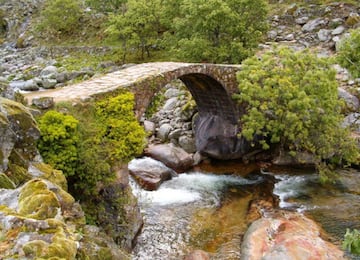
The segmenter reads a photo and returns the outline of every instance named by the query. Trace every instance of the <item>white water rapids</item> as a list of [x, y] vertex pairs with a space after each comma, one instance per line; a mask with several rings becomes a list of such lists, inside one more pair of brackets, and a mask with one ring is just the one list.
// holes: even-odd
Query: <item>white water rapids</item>
[[260, 177], [254, 180], [249, 180], [239, 176], [206, 174], [198, 172], [191, 172], [182, 174], [163, 183], [157, 191], [147, 191], [140, 189], [133, 179], [131, 182], [133, 192], [138, 199], [144, 218], [145, 223], [142, 231], [137, 240], [137, 244], [133, 252], [133, 259], [139, 259], [143, 260], [152, 259], [181, 259], [193, 249], [189, 246], [190, 240], [190, 224], [192, 216], [197, 209], [210, 207], [214, 208], [219, 207], [223, 195], [229, 188], [255, 184], [261, 181]]

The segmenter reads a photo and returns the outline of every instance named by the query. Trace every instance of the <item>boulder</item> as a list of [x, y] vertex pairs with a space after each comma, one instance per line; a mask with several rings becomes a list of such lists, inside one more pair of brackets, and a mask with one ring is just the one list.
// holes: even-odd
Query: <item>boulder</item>
[[195, 139], [192, 137], [188, 137], [190, 136], [182, 135], [184, 136], [180, 136], [178, 142], [181, 148], [185, 150], [186, 152], [191, 153], [195, 153], [196, 151]]
[[238, 138], [238, 128], [237, 124], [229, 122], [222, 117], [209, 114], [205, 116], [198, 116], [195, 120], [194, 124], [196, 145], [196, 150], [209, 157], [222, 160], [235, 159], [240, 158], [251, 151], [255, 151], [258, 147], [253, 147], [243, 138]]
[[157, 134], [160, 139], [165, 142], [165, 141], [169, 139], [168, 138], [169, 134], [172, 129], [172, 126], [170, 124], [167, 123], [163, 124], [159, 127], [158, 134]]
[[305, 32], [311, 32], [318, 28], [319, 27], [326, 24], [325, 20], [324, 20], [321, 18], [317, 18], [309, 21], [304, 25], [303, 24], [302, 30]]
[[348, 92], [344, 89], [342, 88], [338, 88], [338, 94], [339, 98], [343, 99], [346, 103], [346, 105], [350, 110], [354, 111], [358, 111], [358, 110], [360, 107], [360, 103], [357, 97]]
[[256, 260], [261, 259], [268, 260], [279, 259], [283, 260], [302, 259], [320, 259], [337, 260], [346, 259], [341, 250], [334, 245], [324, 240], [321, 236], [322, 232], [318, 225], [313, 221], [298, 213], [286, 212], [281, 212], [272, 216], [264, 217], [252, 223], [244, 237], [241, 248], [241, 260]]
[[144, 124], [144, 127], [145, 131], [151, 135], [154, 134], [155, 130], [155, 123], [151, 122], [153, 121], [145, 120], [143, 124]]
[[179, 147], [176, 147], [172, 144], [162, 144], [158, 145], [154, 145], [150, 146], [145, 150], [145, 154], [163, 163], [168, 167], [178, 172], [184, 172], [192, 167], [193, 163], [193, 159], [192, 156]]
[[132, 160], [128, 166], [130, 174], [132, 175], [137, 182], [143, 189], [152, 191], [153, 190], [157, 190], [160, 185], [165, 181], [171, 179], [173, 175], [177, 175], [174, 171], [166, 166], [162, 163], [151, 158], [147, 157], [145, 158]]
[[32, 105], [40, 109], [48, 109], [53, 107], [55, 103], [54, 102], [54, 98], [52, 97], [36, 97], [32, 99]]
[[0, 97], [0, 171], [5, 172], [8, 168], [10, 162], [27, 169], [28, 165], [28, 161], [34, 160], [38, 153], [36, 145], [37, 140], [40, 138], [40, 132], [33, 117], [26, 107], [19, 103]]
[[32, 79], [25, 81], [14, 81], [9, 83], [9, 84], [11, 88], [26, 91], [34, 91], [39, 90], [39, 87], [36, 82]]
[[57, 67], [53, 66], [49, 66], [45, 67], [40, 73], [40, 75], [42, 78], [55, 79], [56, 79], [58, 72], [58, 71]]

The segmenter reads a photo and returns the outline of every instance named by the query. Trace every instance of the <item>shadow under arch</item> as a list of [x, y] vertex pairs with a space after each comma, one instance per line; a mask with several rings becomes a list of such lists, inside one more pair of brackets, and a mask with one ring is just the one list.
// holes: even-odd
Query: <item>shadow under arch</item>
[[227, 92], [223, 85], [212, 77], [208, 75], [199, 73], [190, 73], [177, 77], [184, 83], [191, 93], [197, 105], [198, 112], [198, 116], [195, 121], [194, 126], [195, 139], [197, 151], [209, 157], [224, 160], [237, 159], [242, 157], [253, 149], [249, 143], [244, 138], [239, 136], [239, 110], [231, 98], [231, 94]]
[[198, 110], [201, 117], [209, 115], [217, 116], [221, 117], [226, 120], [233, 124], [237, 124], [239, 116], [239, 114], [229, 93], [225, 89], [222, 84], [210, 76], [204, 74], [198, 73], [190, 73], [178, 77], [186, 86], [192, 95], [197, 105]]

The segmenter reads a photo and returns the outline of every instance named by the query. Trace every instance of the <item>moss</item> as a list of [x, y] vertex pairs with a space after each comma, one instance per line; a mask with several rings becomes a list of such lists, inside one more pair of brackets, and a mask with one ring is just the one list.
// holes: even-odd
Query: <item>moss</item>
[[22, 189], [19, 196], [19, 208], [18, 212], [23, 215], [30, 218], [40, 219], [44, 219], [51, 218], [55, 217], [60, 207], [60, 204], [55, 194], [51, 191], [47, 189], [47, 185], [41, 180], [35, 179], [36, 180], [29, 181]]
[[49, 245], [47, 254], [44, 256], [48, 258], [54, 257], [58, 257], [61, 259], [75, 259], [75, 258], [77, 251], [77, 246], [75, 241], [66, 237], [64, 230], [60, 228], [56, 234], [54, 236], [51, 244]]
[[22, 249], [23, 249], [24, 252], [26, 257], [39, 257], [46, 254], [49, 244], [42, 240], [34, 240], [25, 244]]
[[[8, 178], [17, 186], [21, 185], [22, 184], [31, 179], [31, 177], [27, 170], [17, 164], [9, 163], [9, 169], [7, 173]], [[9, 157], [12, 158], [14, 158], [14, 156]]]
[[10, 180], [6, 174], [2, 173], [0, 173], [0, 188], [8, 189], [12, 189], [16, 188], [15, 184]]
[[44, 174], [41, 176], [40, 177], [58, 185], [59, 186], [64, 190], [67, 191], [67, 181], [62, 171], [53, 169], [50, 165], [43, 163], [35, 163], [32, 165]]

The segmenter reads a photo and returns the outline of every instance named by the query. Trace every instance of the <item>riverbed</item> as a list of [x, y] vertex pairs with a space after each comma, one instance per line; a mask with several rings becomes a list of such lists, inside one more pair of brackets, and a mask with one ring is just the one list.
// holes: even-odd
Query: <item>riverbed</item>
[[277, 209], [301, 212], [316, 221], [326, 232], [330, 241], [340, 246], [346, 228], [360, 228], [360, 177], [357, 171], [342, 171], [342, 176], [335, 185], [324, 185], [319, 182], [316, 174], [313, 170], [281, 169], [274, 169], [262, 170], [255, 165], [229, 164], [206, 165], [189, 172], [180, 174], [172, 179], [163, 183], [157, 191], [145, 191], [140, 189], [133, 180], [131, 184], [134, 192], [138, 198], [145, 222], [142, 232], [137, 239], [137, 244], [133, 252], [133, 259], [181, 259], [195, 249], [200, 249], [209, 253], [212, 259], [240, 259], [240, 248], [242, 238], [249, 224], [248, 210], [250, 203], [256, 200], [271, 201], [273, 209]]

